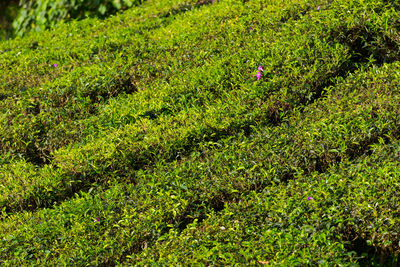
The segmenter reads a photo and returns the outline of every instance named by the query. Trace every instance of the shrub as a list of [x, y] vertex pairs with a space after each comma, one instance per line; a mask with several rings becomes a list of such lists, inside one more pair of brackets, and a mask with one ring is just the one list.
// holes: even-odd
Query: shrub
[[18, 16], [13, 22], [13, 26], [17, 35], [22, 35], [32, 30], [37, 31], [52, 27], [62, 20], [81, 19], [96, 16], [100, 18], [104, 18], [109, 15], [136, 5], [141, 4], [144, 0], [115, 0], [111, 1], [101, 0], [40, 0], [36, 1], [26, 0], [20, 0], [20, 10]]
[[92, 18], [60, 24], [52, 30], [35, 33], [0, 44], [0, 107], [0, 264], [5, 265], [259, 265], [355, 265], [398, 264], [399, 246], [399, 188], [400, 114], [399, 13], [392, 1], [300, 0], [223, 0], [219, 1], [187, 0], [144, 1], [141, 6], [103, 20]]

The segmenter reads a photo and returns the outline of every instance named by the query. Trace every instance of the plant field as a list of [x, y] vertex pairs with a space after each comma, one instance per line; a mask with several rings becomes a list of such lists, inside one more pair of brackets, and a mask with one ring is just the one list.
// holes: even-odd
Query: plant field
[[126, 11], [104, 19], [92, 18], [59, 24], [50, 30], [0, 42], [0, 265], [9, 266], [81, 266], [256, 265], [279, 266], [362, 266], [399, 265], [400, 246], [400, 4], [393, 0], [173, 0], [139, 1]]

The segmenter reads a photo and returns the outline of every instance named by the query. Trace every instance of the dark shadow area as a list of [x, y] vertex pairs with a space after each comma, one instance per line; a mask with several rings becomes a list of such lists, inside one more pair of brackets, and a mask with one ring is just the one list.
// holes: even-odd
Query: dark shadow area
[[360, 237], [352, 228], [348, 229], [344, 235], [345, 247], [348, 251], [354, 251], [360, 258], [358, 262], [361, 266], [366, 266], [370, 267], [375, 266], [400, 266], [400, 259], [399, 255], [394, 255], [390, 249], [383, 249], [379, 247], [375, 247], [368, 244], [366, 240]]
[[19, 1], [17, 0], [1, 0], [0, 3], [0, 41], [9, 39], [13, 37], [13, 30], [12, 23], [17, 14], [19, 8], [18, 5]]

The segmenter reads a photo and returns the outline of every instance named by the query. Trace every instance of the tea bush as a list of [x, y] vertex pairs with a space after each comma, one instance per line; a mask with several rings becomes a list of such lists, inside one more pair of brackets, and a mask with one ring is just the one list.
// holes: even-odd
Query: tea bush
[[399, 15], [396, 4], [388, 1], [302, 0], [148, 1], [117, 15], [103, 20], [92, 18], [60, 24], [53, 29], [0, 43], [0, 111], [0, 207], [0, 262], [4, 265], [283, 265], [397, 265], [399, 249], [398, 186], [400, 72], [398, 23]]

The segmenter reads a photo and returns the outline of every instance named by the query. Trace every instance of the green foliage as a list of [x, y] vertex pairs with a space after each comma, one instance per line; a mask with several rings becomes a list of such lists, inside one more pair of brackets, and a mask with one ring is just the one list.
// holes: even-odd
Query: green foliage
[[60, 24], [52, 30], [35, 33], [0, 44], [0, 133], [0, 265], [268, 265], [275, 266], [334, 265], [398, 265], [399, 245], [399, 189], [400, 114], [399, 11], [391, 1], [293, 0], [149, 1], [118, 15], [102, 20], [92, 18]]
[[13, 25], [16, 34], [20, 36], [32, 30], [38, 31], [40, 30], [47, 29], [54, 26], [62, 20], [81, 19], [88, 17], [96, 16], [102, 18], [133, 6], [141, 4], [144, 0], [114, 0], [110, 1], [98, 0], [40, 0], [36, 1], [28, 0], [20, 0], [20, 10], [17, 18], [14, 20]]
[[0, 2], [0, 41], [3, 40], [9, 39], [13, 36], [13, 32], [12, 23], [16, 16], [17, 16], [18, 10], [18, 1], [16, 0], [4, 0]]

